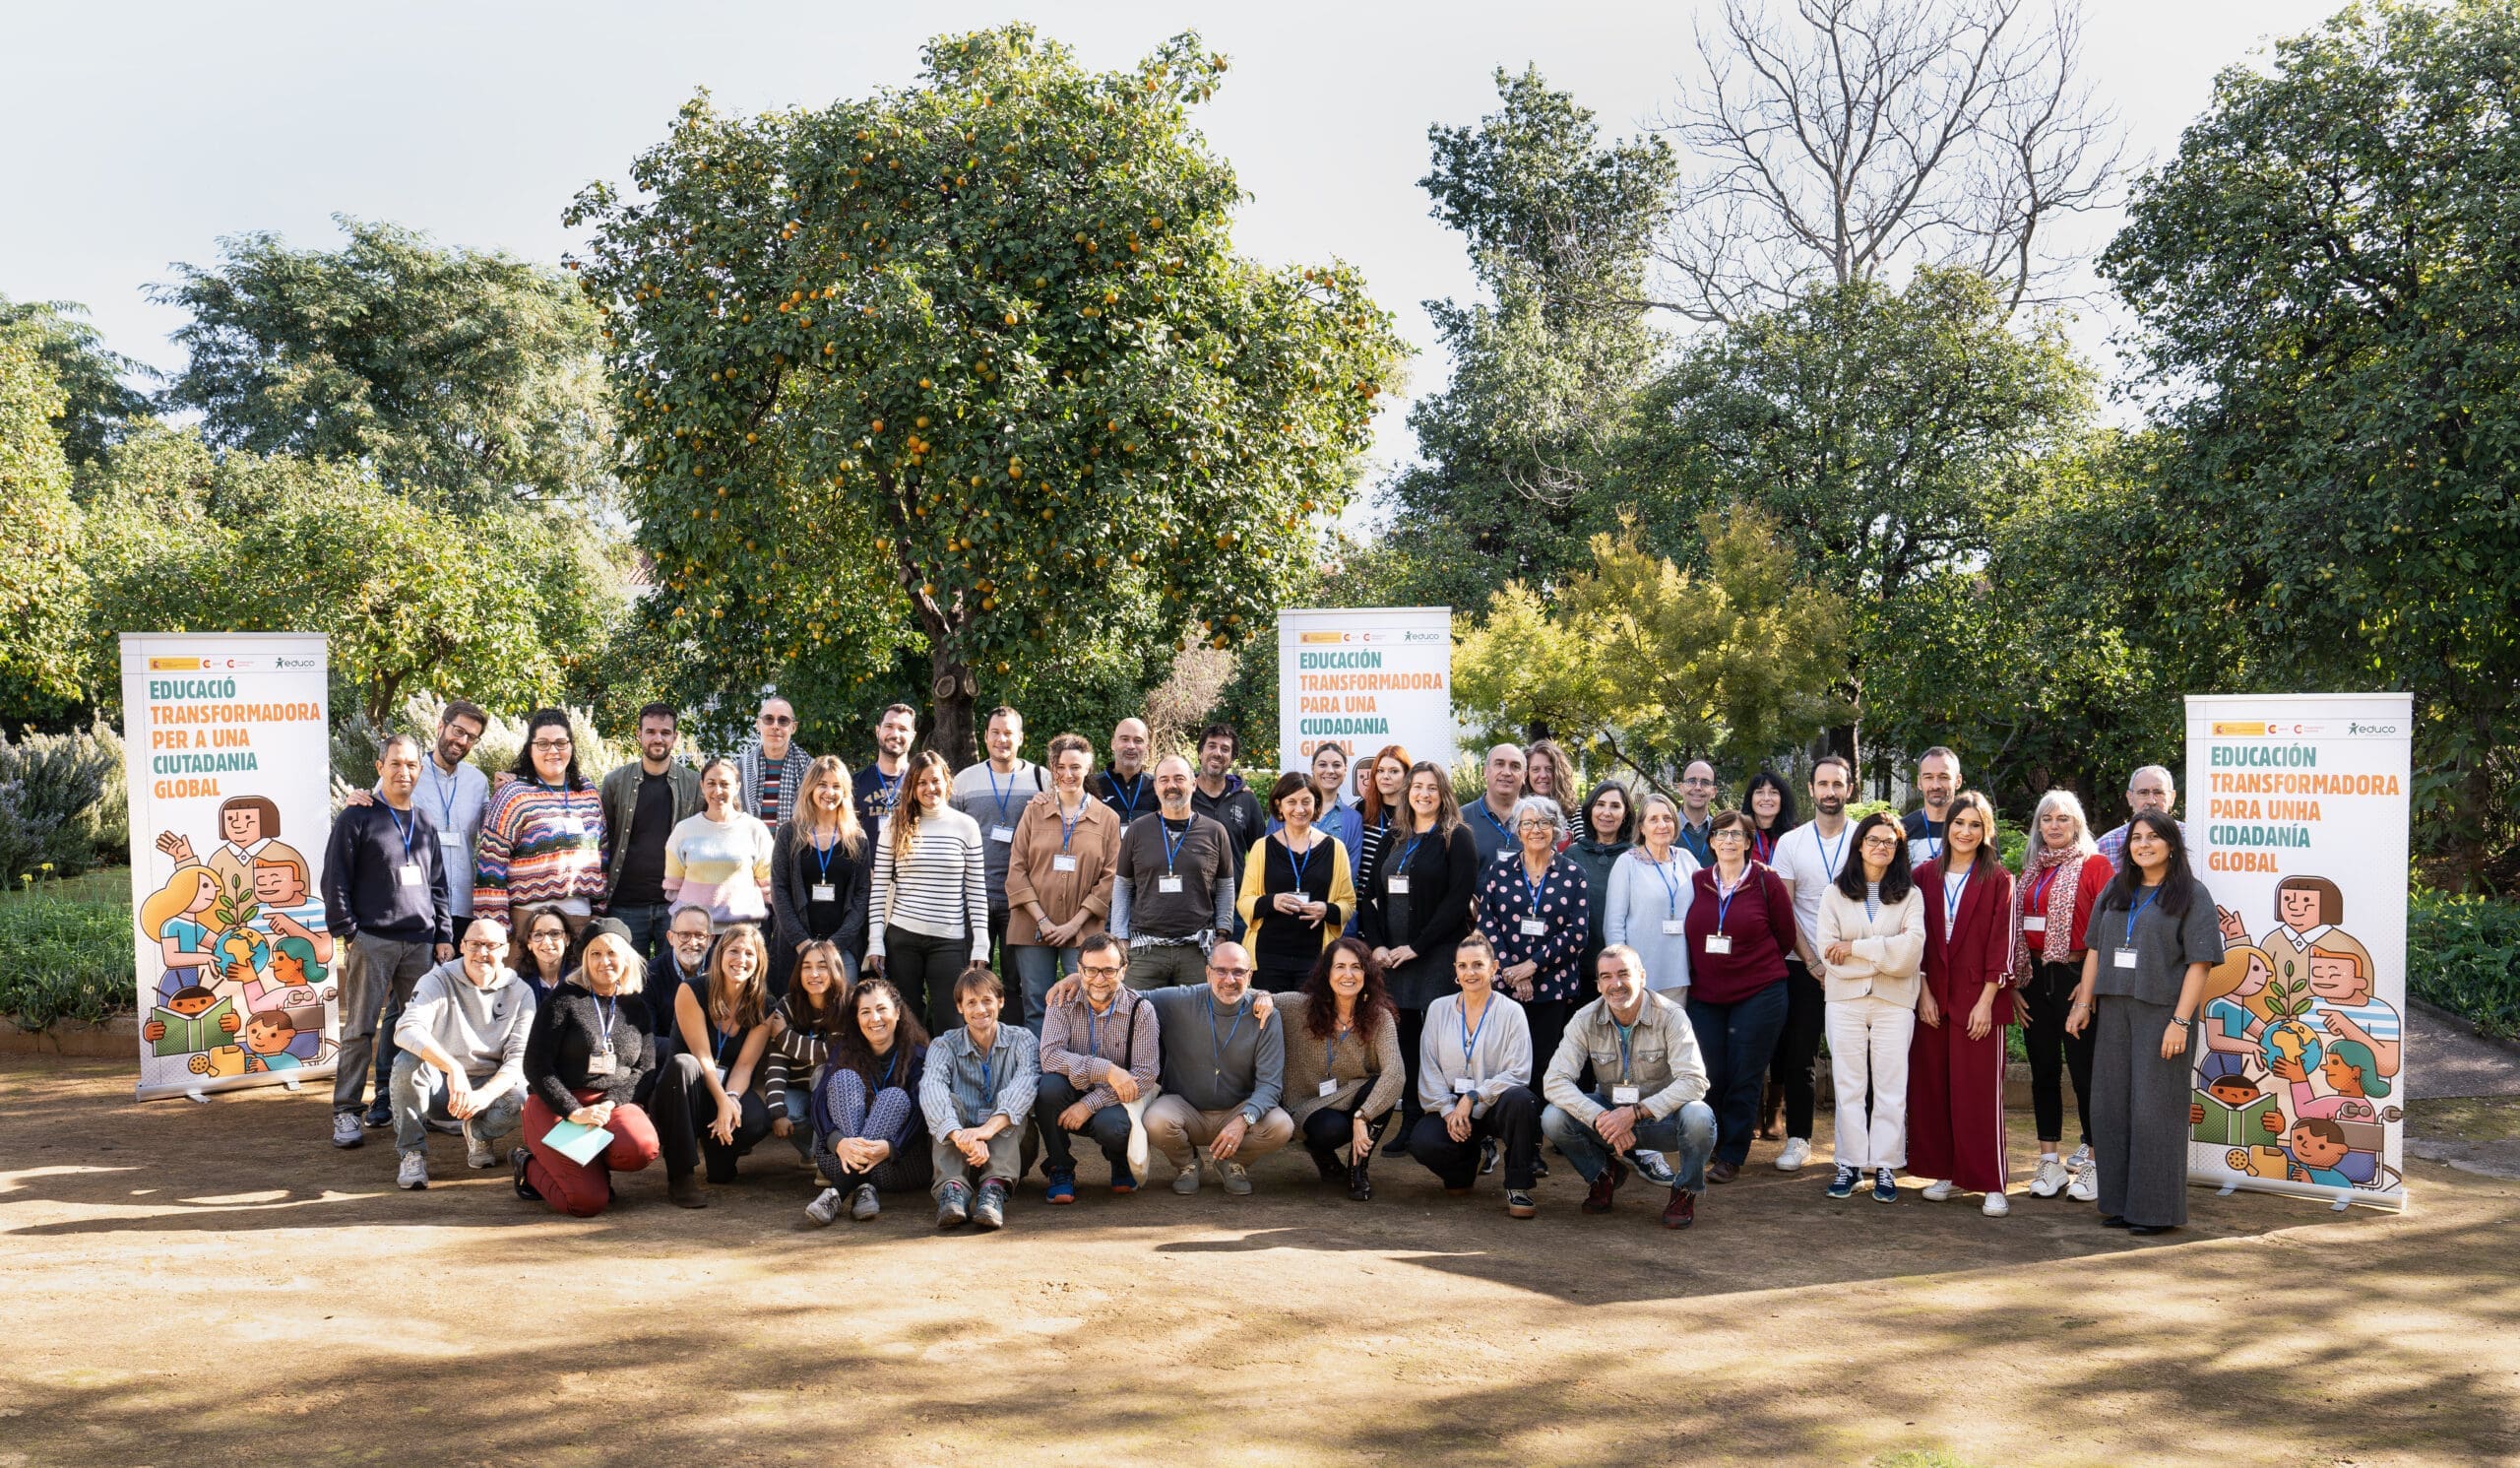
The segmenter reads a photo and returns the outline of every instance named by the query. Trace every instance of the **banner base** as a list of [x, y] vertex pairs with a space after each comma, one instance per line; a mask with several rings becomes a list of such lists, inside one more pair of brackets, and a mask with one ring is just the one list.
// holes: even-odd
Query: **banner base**
[[2392, 1214], [2403, 1214], [2410, 1210], [2409, 1194], [2403, 1184], [2386, 1191], [2352, 1189], [2275, 1180], [2234, 1179], [2227, 1174], [2190, 1173], [2190, 1186], [2213, 1186], [2218, 1197], [2227, 1197], [2241, 1189], [2327, 1203], [2331, 1212], [2342, 1213], [2359, 1206]]
[[145, 1101], [179, 1097], [206, 1104], [217, 1093], [277, 1085], [285, 1086], [292, 1094], [302, 1090], [301, 1082], [331, 1078], [336, 1070], [332, 1062], [319, 1065], [296, 1067], [284, 1072], [258, 1071], [241, 1076], [214, 1078], [190, 1078], [183, 1082], [153, 1085], [142, 1083], [135, 1087], [134, 1100]]

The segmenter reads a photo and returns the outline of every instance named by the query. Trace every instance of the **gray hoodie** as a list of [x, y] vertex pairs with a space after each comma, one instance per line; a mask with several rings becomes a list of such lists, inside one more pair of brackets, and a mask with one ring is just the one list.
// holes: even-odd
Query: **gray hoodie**
[[438, 964], [418, 980], [395, 1030], [396, 1045], [418, 1055], [427, 1042], [457, 1061], [475, 1090], [523, 1087], [523, 1057], [536, 1007], [533, 991], [513, 971], [499, 964], [487, 985], [476, 987], [467, 978], [461, 957]]

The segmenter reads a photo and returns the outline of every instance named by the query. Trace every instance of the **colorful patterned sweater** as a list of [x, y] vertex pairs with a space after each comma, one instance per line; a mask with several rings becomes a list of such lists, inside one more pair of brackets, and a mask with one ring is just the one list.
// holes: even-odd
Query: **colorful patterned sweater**
[[599, 790], [591, 784], [579, 789], [555, 789], [535, 781], [508, 777], [492, 793], [489, 814], [479, 834], [473, 899], [474, 915], [511, 924], [511, 908], [552, 903], [573, 897], [599, 903], [605, 891], [607, 843]]

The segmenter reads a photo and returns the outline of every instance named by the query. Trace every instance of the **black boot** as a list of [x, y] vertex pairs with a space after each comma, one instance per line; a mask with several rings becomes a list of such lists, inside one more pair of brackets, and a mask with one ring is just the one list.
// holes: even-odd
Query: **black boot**
[[1348, 1195], [1354, 1201], [1369, 1201], [1373, 1194], [1365, 1164], [1357, 1163], [1347, 1167]]
[[1342, 1181], [1343, 1175], [1337, 1151], [1333, 1149], [1308, 1148], [1307, 1151], [1315, 1164], [1321, 1180], [1326, 1182], [1336, 1183]]

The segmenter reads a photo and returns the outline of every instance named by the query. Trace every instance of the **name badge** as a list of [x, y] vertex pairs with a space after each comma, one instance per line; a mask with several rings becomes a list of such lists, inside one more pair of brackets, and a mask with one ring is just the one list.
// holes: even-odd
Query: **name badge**
[[2044, 934], [2046, 927], [2046, 918], [2040, 915], [2025, 915], [2022, 924], [2024, 934]]
[[1519, 929], [1523, 936], [1544, 936], [1548, 930], [1546, 923], [1541, 919], [1528, 917], [1520, 920]]
[[1327, 1098], [1335, 1095], [1339, 1085], [1336, 1080], [1326, 1078], [1318, 1084], [1317, 1095]]
[[1476, 1084], [1474, 1080], [1468, 1077], [1456, 1077], [1452, 1083], [1452, 1092], [1456, 1095], [1471, 1095], [1476, 1093]]
[[1053, 870], [1059, 872], [1073, 872], [1078, 870], [1078, 858], [1073, 855], [1059, 854], [1053, 856]]
[[399, 867], [399, 884], [404, 887], [418, 887], [426, 884], [422, 868], [417, 862], [406, 862]]
[[2118, 949], [2113, 954], [2114, 968], [2131, 970], [2137, 967], [2137, 952], [2133, 949]]
[[715, 1068], [717, 1077], [722, 1091], [729, 1086], [730, 1067], [721, 1066]]
[[826, 883], [815, 883], [810, 886], [810, 901], [820, 903], [829, 903], [837, 900], [837, 891], [836, 884]]
[[1710, 933], [1706, 936], [1704, 951], [1711, 955], [1730, 955], [1732, 951], [1732, 940], [1730, 935], [1721, 933]]
[[437, 837], [439, 845], [450, 850], [456, 850], [462, 848], [463, 842], [461, 834], [453, 831], [441, 831]]
[[609, 1075], [615, 1073], [616, 1063], [615, 1055], [607, 1051], [596, 1051], [589, 1055], [586, 1069], [590, 1076]]
[[1684, 935], [1686, 923], [1684, 919], [1667, 919], [1662, 922], [1662, 933], [1667, 936]]
[[1621, 1107], [1638, 1105], [1641, 1100], [1641, 1088], [1633, 1085], [1625, 1085], [1611, 1087], [1611, 1099], [1613, 1106]]
[[990, 828], [989, 837], [992, 842], [1001, 843], [1011, 843], [1015, 834], [1013, 828], [1002, 825], [995, 825]]
[[1387, 891], [1393, 895], [1408, 895], [1410, 891], [1410, 878], [1406, 875], [1393, 875], [1387, 881]]
[[1177, 875], [1166, 875], [1158, 879], [1158, 890], [1163, 893], [1171, 894], [1181, 893], [1184, 889], [1183, 879]]

